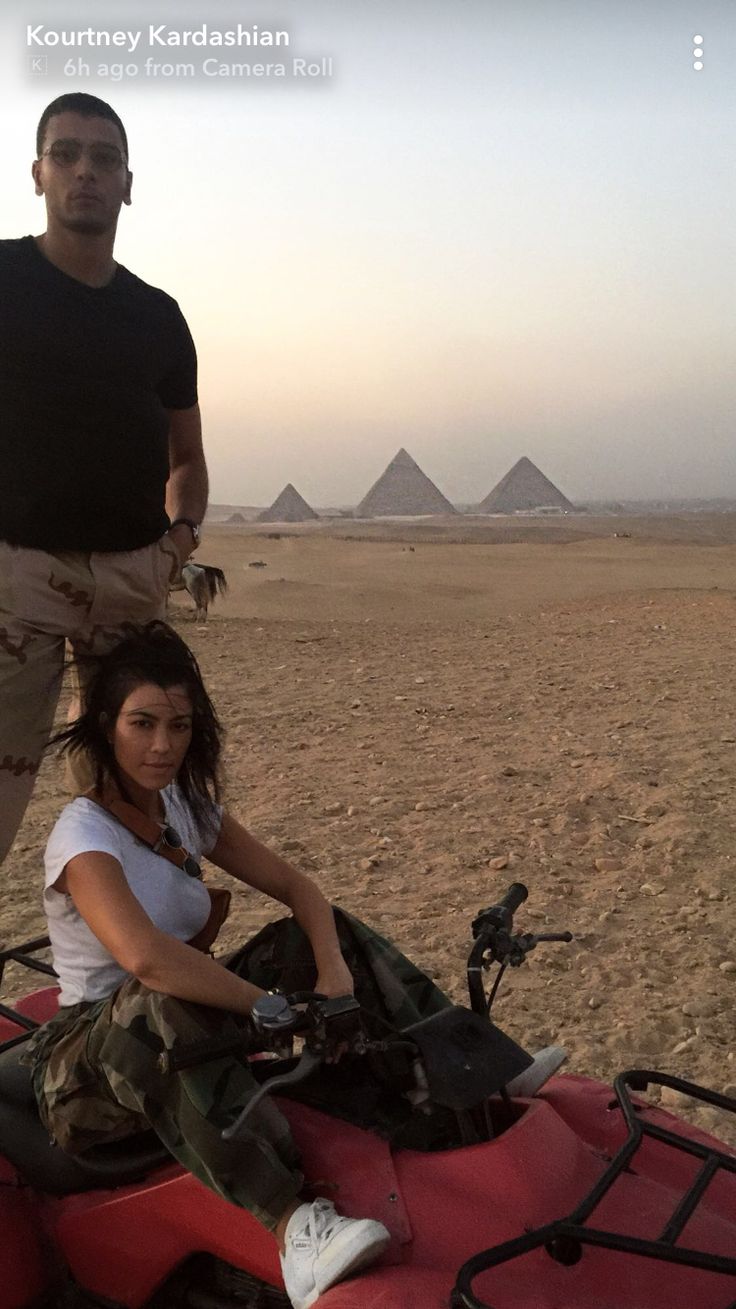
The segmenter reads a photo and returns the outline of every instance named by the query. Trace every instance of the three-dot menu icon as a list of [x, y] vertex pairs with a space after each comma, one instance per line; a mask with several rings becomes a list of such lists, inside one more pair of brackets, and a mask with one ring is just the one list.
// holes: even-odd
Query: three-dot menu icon
[[704, 44], [702, 35], [694, 35], [693, 40], [693, 67], [695, 71], [702, 71], [704, 67]]

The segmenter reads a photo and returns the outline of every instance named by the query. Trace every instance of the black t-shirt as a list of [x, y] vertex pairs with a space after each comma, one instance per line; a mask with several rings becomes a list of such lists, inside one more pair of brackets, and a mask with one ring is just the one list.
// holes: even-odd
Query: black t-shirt
[[190, 332], [175, 300], [118, 266], [110, 284], [94, 289], [65, 274], [42, 255], [32, 237], [0, 241], [0, 538], [12, 544], [52, 551], [123, 551], [145, 546], [160, 537], [169, 525], [164, 506], [168, 468], [168, 409], [187, 409], [197, 402], [196, 356]]

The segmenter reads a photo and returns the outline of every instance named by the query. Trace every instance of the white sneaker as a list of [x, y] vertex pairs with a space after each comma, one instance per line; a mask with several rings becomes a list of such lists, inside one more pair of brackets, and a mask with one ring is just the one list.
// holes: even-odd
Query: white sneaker
[[380, 1222], [370, 1219], [353, 1219], [338, 1215], [331, 1201], [319, 1198], [310, 1204], [302, 1204], [291, 1217], [285, 1231], [285, 1254], [281, 1256], [281, 1266], [287, 1295], [295, 1309], [310, 1309], [322, 1293], [347, 1276], [377, 1259], [390, 1243], [390, 1234]]
[[506, 1090], [510, 1096], [527, 1098], [535, 1095], [538, 1090], [549, 1080], [567, 1058], [567, 1053], [563, 1048], [556, 1046], [549, 1046], [544, 1048], [535, 1055], [533, 1063], [519, 1075], [506, 1085]]

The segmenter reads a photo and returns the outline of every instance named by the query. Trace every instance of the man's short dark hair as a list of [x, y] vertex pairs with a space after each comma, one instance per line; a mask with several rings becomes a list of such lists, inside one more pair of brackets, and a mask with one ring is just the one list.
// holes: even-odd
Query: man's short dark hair
[[121, 120], [111, 106], [97, 97], [84, 92], [74, 92], [60, 95], [45, 108], [38, 124], [36, 142], [37, 157], [40, 158], [44, 148], [45, 133], [49, 120], [54, 116], [70, 111], [85, 117], [97, 117], [106, 119], [116, 125], [122, 139], [126, 160], [128, 156], [128, 145], [127, 136]]

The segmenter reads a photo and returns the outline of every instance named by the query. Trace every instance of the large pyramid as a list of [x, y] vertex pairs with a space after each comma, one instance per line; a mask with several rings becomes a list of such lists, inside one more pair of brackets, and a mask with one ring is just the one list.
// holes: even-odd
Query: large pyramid
[[574, 512], [574, 506], [532, 462], [528, 457], [524, 456], [505, 475], [478, 506], [478, 513], [511, 513], [521, 510], [531, 510], [543, 508], [555, 508]]
[[458, 512], [420, 468], [405, 449], [401, 448], [355, 510], [355, 517], [364, 518], [387, 516], [418, 516], [444, 514], [454, 514]]
[[284, 488], [270, 507], [262, 511], [258, 516], [258, 522], [300, 522], [318, 519], [319, 516], [303, 498], [290, 482]]

